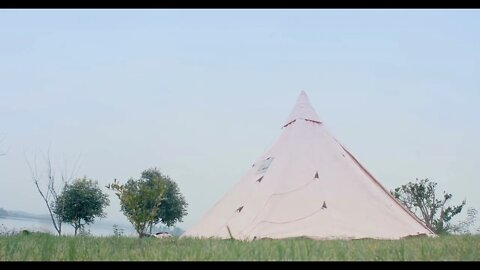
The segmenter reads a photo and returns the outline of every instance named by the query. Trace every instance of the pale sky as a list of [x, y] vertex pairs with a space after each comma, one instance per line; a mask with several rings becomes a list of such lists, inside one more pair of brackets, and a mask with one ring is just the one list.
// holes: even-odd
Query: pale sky
[[60, 170], [64, 159], [69, 167], [80, 157], [78, 175], [96, 179], [111, 198], [107, 220], [126, 223], [117, 198], [103, 187], [115, 178], [123, 182], [131, 177], [138, 178], [143, 170], [156, 166], [177, 182], [189, 205], [188, 214], [178, 226], [185, 229], [192, 225], [238, 181], [256, 159], [274, 143], [301, 90], [306, 91], [313, 106], [329, 131], [389, 190], [418, 178], [429, 178], [439, 183], [439, 191], [446, 190], [453, 194], [453, 202], [457, 204], [466, 198], [468, 206], [480, 209], [480, 184], [477, 170], [480, 166], [480, 10], [300, 10], [210, 10], [206, 9], [194, 10], [0, 10], [0, 140], [0, 152], [7, 152], [0, 159], [0, 208], [47, 214], [46, 208], [32, 181], [24, 157], [43, 152], [50, 146], [53, 164]]

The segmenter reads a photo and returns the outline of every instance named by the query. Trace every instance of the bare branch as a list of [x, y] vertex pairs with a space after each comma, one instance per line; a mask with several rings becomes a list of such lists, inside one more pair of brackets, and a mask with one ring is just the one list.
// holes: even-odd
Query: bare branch
[[63, 156], [63, 169], [61, 173], [62, 181], [63, 182], [68, 182], [72, 181], [75, 176], [78, 173], [79, 167], [80, 154], [77, 158], [74, 163], [70, 174], [68, 172], [68, 164], [64, 154]]
[[45, 203], [49, 212], [53, 225], [58, 234], [61, 235], [62, 227], [62, 214], [64, 210], [63, 205], [58, 205], [59, 192], [63, 190], [66, 184], [75, 176], [77, 170], [78, 158], [76, 162], [74, 169], [70, 175], [68, 173], [68, 168], [61, 169], [62, 179], [62, 184], [58, 187], [56, 186], [55, 181], [56, 172], [51, 160], [50, 153], [50, 148], [49, 146], [46, 155], [42, 153], [45, 162], [46, 184], [46, 190], [40, 189], [41, 183], [40, 183], [43, 178], [43, 174], [39, 173], [37, 165], [37, 155], [33, 154], [33, 164], [29, 161], [24, 149], [24, 156], [31, 175], [31, 177], [38, 191]]
[[25, 152], [24, 151], [24, 156], [27, 164], [29, 168], [33, 181], [37, 189], [45, 203], [49, 212], [51, 219], [55, 229], [60, 236], [61, 234], [61, 223], [59, 224], [58, 220], [55, 219], [54, 216], [52, 209], [52, 204], [49, 200], [49, 188], [47, 188], [47, 191], [46, 196], [42, 191], [39, 185], [39, 177], [36, 162], [36, 153], [34, 156], [34, 163], [33, 168], [26, 156]]

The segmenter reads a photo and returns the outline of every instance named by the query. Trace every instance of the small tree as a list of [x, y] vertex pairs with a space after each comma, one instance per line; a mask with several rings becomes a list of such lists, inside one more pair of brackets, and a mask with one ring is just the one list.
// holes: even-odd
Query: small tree
[[66, 184], [62, 192], [57, 198], [53, 212], [61, 217], [62, 221], [71, 225], [74, 227], [76, 236], [78, 231], [85, 233], [84, 226], [93, 223], [96, 217], [105, 217], [106, 215], [104, 208], [109, 205], [108, 195], [103, 193], [99, 187], [98, 182], [85, 177], [75, 180], [70, 184]]
[[156, 167], [152, 169], [144, 170], [139, 180], [130, 179], [123, 185], [118, 183], [116, 179], [107, 188], [114, 190], [119, 198], [121, 205], [121, 209], [130, 222], [133, 224], [140, 237], [143, 237], [148, 230], [151, 235], [152, 226], [161, 222], [168, 226], [172, 226], [177, 222], [182, 221], [183, 216], [187, 214], [186, 208], [187, 204], [176, 183], [169, 177], [161, 173]]
[[[446, 206], [447, 202], [452, 198], [452, 194], [444, 192], [442, 197], [438, 198], [435, 189], [438, 184], [428, 179], [429, 178], [420, 180], [417, 178], [415, 183], [410, 182], [397, 188], [391, 193], [411, 211], [417, 215], [420, 219], [424, 221], [427, 227], [437, 234], [444, 234], [460, 230], [459, 225], [453, 225], [449, 223], [453, 217], [461, 212], [467, 201], [463, 200], [461, 204], [456, 206]], [[471, 212], [475, 215], [476, 213]]]
[[[157, 212], [157, 215], [154, 221], [154, 225], [160, 222], [164, 224], [169, 227], [173, 226], [176, 222], [181, 222], [183, 218], [187, 213], [187, 204], [184, 197], [180, 192], [177, 183], [173, 181], [170, 177], [161, 173], [157, 168], [152, 168], [154, 169], [149, 169], [142, 172], [142, 178], [147, 179], [150, 181], [154, 181], [154, 179], [161, 179], [165, 183], [166, 187], [165, 193], [161, 204]], [[151, 232], [151, 226], [150, 229], [150, 234]]]
[[156, 218], [158, 210], [162, 202], [164, 191], [165, 193], [165, 184], [157, 179], [153, 181], [149, 181], [145, 179], [137, 179], [139, 180], [129, 179], [125, 184], [121, 184], [115, 179], [112, 184], [107, 185], [107, 188], [113, 190], [119, 199], [120, 199], [121, 209], [124, 214], [134, 227], [140, 238], [144, 237], [147, 233], [147, 228], [151, 227]]

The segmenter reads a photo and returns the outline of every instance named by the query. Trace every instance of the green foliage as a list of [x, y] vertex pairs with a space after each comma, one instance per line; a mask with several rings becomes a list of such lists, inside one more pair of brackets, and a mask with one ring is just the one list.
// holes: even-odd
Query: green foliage
[[446, 234], [458, 230], [458, 226], [450, 224], [451, 219], [456, 215], [460, 213], [467, 202], [464, 199], [461, 204], [457, 206], [447, 206], [446, 203], [452, 198], [452, 194], [444, 192], [441, 198], [437, 197], [436, 190], [437, 183], [429, 180], [428, 178], [419, 180], [418, 177], [414, 183], [410, 182], [397, 188], [391, 193], [411, 211], [417, 215], [420, 219], [424, 221], [427, 227], [437, 234]]
[[165, 184], [159, 179], [154, 179], [153, 181], [145, 179], [137, 179], [139, 180], [129, 179], [125, 184], [121, 184], [115, 179], [113, 183], [108, 185], [107, 188], [112, 189], [120, 200], [122, 212], [132, 224], [141, 238], [147, 235], [147, 229], [152, 226], [156, 219], [158, 210], [161, 204], [165, 190]]
[[164, 224], [169, 227], [173, 226], [176, 222], [181, 222], [183, 218], [187, 213], [186, 207], [188, 206], [183, 195], [181, 194], [177, 184], [171, 178], [166, 175], [164, 175], [156, 168], [152, 168], [154, 169], [149, 169], [142, 172], [142, 178], [152, 181], [155, 179], [161, 179], [165, 184], [166, 189], [163, 198], [162, 202], [157, 212], [154, 222], [155, 225], [160, 222]]
[[352, 241], [344, 240], [331, 240], [317, 241], [303, 238], [279, 240], [259, 240], [250, 242], [242, 241], [229, 241], [213, 239], [202, 239], [176, 238], [160, 239], [147, 237], [142, 239], [127, 237], [78, 237], [31, 234], [0, 237], [0, 260], [11, 261], [343, 261], [480, 261], [480, 236], [461, 236], [417, 237], [393, 241], [365, 239]]
[[151, 231], [153, 225], [162, 222], [170, 226], [181, 220], [186, 213], [186, 203], [184, 198], [180, 193], [177, 184], [167, 176], [162, 174], [158, 169], [154, 168], [143, 171], [140, 180], [130, 179], [124, 184], [121, 184], [115, 179], [113, 183], [108, 185], [107, 188], [112, 189], [120, 200], [122, 212], [132, 224], [140, 237], [147, 235], [147, 231]]
[[74, 180], [71, 184], [66, 184], [61, 194], [57, 198], [55, 202], [53, 212], [61, 216], [61, 221], [69, 224], [73, 226], [75, 230], [75, 236], [79, 230], [83, 235], [88, 232], [84, 230], [84, 226], [93, 223], [96, 217], [105, 217], [106, 215], [104, 208], [109, 205], [108, 195], [103, 193], [99, 187], [97, 182], [85, 177]]

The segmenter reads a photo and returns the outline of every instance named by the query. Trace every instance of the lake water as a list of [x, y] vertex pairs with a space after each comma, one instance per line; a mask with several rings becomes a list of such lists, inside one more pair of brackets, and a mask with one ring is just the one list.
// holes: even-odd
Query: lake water
[[[0, 216], [0, 233], [7, 231], [19, 231], [23, 230], [47, 232], [52, 234], [56, 234], [56, 230], [55, 230], [51, 220], [29, 218], [5, 216]], [[113, 230], [113, 226], [117, 223], [112, 223], [108, 221], [104, 220], [96, 220], [94, 224], [85, 227], [86, 232], [89, 230], [91, 235], [98, 236], [110, 236], [114, 235]], [[131, 225], [123, 224], [118, 224], [118, 229], [123, 230], [123, 235], [128, 236], [135, 236], [137, 235], [135, 231]], [[67, 224], [62, 224], [62, 234], [67, 235], [74, 235], [74, 229], [71, 225]]]

